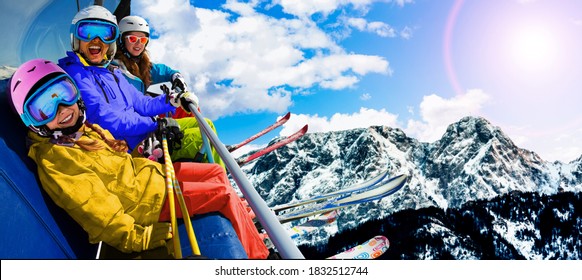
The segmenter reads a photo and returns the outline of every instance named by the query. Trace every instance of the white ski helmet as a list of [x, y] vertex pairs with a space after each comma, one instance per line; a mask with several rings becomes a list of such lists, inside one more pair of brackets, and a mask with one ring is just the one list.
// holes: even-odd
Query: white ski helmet
[[[150, 35], [150, 30], [149, 25], [145, 19], [141, 17], [137, 16], [125, 16], [119, 23], [119, 27], [121, 35], [118, 40], [118, 44], [121, 52], [129, 58], [134, 57], [127, 50], [125, 43], [124, 37], [126, 32], [132, 32], [136, 31], [145, 33], [148, 38]], [[137, 57], [140, 58], [143, 52]], [[149, 40], [145, 45], [149, 44]]]
[[[80, 10], [74, 17], [71, 24], [71, 28], [70, 32], [72, 49], [76, 52], [79, 50], [80, 43], [78, 38], [73, 34], [77, 31], [74, 30], [77, 23], [82, 20], [88, 20], [90, 19], [102, 21], [109, 22], [117, 26], [117, 20], [115, 16], [108, 10], [102, 6], [97, 5], [93, 5]], [[109, 48], [107, 52], [108, 60], [113, 59], [117, 48], [115, 42], [108, 44]], [[117, 35], [120, 33], [117, 31]]]
[[137, 16], [126, 16], [118, 23], [120, 32], [122, 35], [127, 32], [137, 31], [142, 32], [144, 32], [149, 38], [150, 32], [149, 25], [145, 19], [141, 17]]

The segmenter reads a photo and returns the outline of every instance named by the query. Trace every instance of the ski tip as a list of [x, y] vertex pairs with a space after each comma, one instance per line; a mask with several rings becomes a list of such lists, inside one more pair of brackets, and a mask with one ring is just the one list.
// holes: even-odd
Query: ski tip
[[289, 119], [291, 116], [291, 112], [287, 112], [282, 118], [283, 119]]
[[388, 238], [382, 235], [378, 235], [374, 237], [357, 246], [340, 253], [328, 258], [329, 259], [375, 259], [379, 257], [387, 251], [389, 247], [389, 242]]
[[386, 252], [390, 246], [390, 243], [387, 237], [380, 235], [378, 235], [371, 239], [370, 243], [370, 246], [373, 246], [371, 256], [372, 260], [377, 258]]
[[389, 178], [387, 182], [397, 182], [398, 185], [404, 185], [408, 180], [409, 176], [405, 174], [401, 174], [393, 177]]

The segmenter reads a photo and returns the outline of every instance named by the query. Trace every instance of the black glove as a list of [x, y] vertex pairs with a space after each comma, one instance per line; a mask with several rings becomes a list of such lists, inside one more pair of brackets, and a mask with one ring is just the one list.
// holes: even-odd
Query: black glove
[[169, 153], [171, 154], [173, 151], [181, 148], [183, 133], [180, 129], [180, 127], [176, 120], [172, 118], [160, 118], [157, 120], [158, 126], [156, 134], [159, 139], [163, 139], [164, 134], [168, 142]]
[[186, 82], [180, 73], [176, 73], [171, 76], [172, 85], [171, 90], [178, 92], [183, 92], [188, 91]]

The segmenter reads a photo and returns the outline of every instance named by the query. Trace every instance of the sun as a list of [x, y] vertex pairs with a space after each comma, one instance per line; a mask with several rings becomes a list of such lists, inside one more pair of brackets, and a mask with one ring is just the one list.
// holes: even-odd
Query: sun
[[551, 26], [538, 24], [521, 24], [515, 26], [511, 31], [506, 42], [507, 53], [508, 57], [515, 67], [519, 70], [527, 72], [549, 70], [555, 63], [559, 54], [558, 44], [555, 31], [551, 30]]

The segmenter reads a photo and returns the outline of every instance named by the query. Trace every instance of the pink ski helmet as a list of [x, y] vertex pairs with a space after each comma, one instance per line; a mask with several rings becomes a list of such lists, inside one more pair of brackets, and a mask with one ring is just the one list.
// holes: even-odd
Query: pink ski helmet
[[33, 59], [21, 65], [14, 73], [10, 81], [10, 86], [8, 92], [9, 99], [14, 109], [20, 117], [23, 122], [34, 132], [42, 136], [48, 136], [52, 135], [54, 131], [49, 130], [44, 124], [36, 125], [31, 122], [30, 112], [26, 112], [25, 105], [27, 101], [36, 91], [54, 78], [61, 76], [66, 77], [70, 82], [72, 86], [76, 89], [77, 95], [77, 99], [71, 99], [71, 103], [78, 102], [83, 117], [79, 118], [83, 123], [85, 117], [84, 110], [85, 106], [80, 98], [78, 98], [79, 93], [73, 80], [71, 80], [64, 70], [52, 62], [44, 59]]

